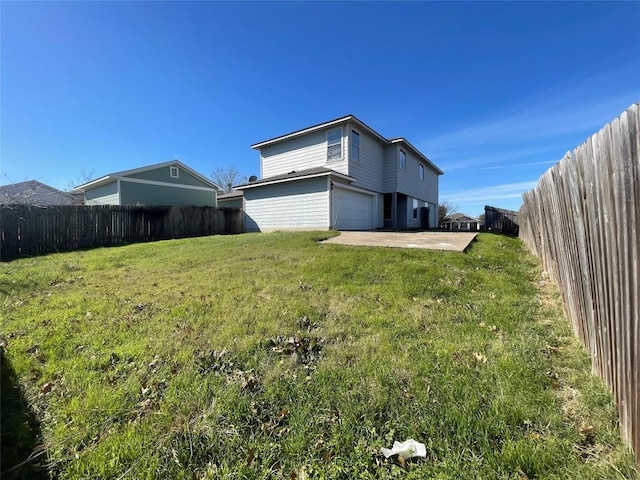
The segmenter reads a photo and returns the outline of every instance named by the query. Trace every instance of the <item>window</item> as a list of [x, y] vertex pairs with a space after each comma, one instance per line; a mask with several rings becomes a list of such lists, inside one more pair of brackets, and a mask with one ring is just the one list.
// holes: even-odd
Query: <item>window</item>
[[327, 133], [327, 161], [334, 161], [342, 159], [342, 128], [336, 128], [338, 129], [329, 130]]
[[402, 169], [406, 169], [406, 154], [401, 148], [400, 153], [400, 168]]
[[179, 178], [179, 171], [178, 167], [174, 166], [171, 166], [170, 169], [170, 177], [173, 178]]
[[419, 178], [420, 180], [424, 180], [424, 165], [420, 164], [419, 167]]
[[360, 142], [360, 134], [357, 132], [352, 130], [351, 133], [351, 159], [355, 161], [359, 162]]
[[417, 219], [418, 217], [418, 201], [417, 199], [413, 199], [413, 219]]

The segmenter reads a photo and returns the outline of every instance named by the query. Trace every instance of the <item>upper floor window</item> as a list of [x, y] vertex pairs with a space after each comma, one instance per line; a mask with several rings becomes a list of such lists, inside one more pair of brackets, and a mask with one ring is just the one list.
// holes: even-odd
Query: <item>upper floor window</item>
[[420, 164], [419, 167], [419, 178], [420, 180], [424, 180], [424, 165]]
[[338, 129], [329, 130], [327, 133], [327, 161], [340, 160], [342, 157], [342, 128], [336, 128]]
[[400, 168], [402, 169], [406, 169], [406, 153], [401, 148], [400, 153]]
[[359, 161], [360, 145], [360, 134], [357, 132], [352, 130], [351, 133], [351, 159], [355, 161]]
[[177, 166], [171, 166], [170, 169], [170, 177], [173, 178], [179, 178], [179, 170]]

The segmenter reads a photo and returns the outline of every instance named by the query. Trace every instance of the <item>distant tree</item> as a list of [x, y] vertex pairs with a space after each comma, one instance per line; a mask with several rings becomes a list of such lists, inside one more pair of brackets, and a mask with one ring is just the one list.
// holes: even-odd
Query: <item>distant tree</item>
[[246, 177], [240, 174], [240, 172], [233, 166], [228, 167], [218, 167], [213, 171], [211, 172], [210, 177], [214, 182], [224, 190], [224, 193], [228, 193], [232, 191], [234, 186], [243, 183], [247, 181]]
[[95, 179], [95, 172], [92, 168], [91, 170], [83, 170], [79, 176], [72, 180], [68, 181], [65, 186], [66, 190], [70, 191], [73, 190], [79, 186], [89, 182]]
[[449, 201], [444, 201], [439, 203], [438, 208], [438, 225], [441, 226], [445, 222], [447, 217], [452, 214], [456, 212], [458, 208], [457, 205]]

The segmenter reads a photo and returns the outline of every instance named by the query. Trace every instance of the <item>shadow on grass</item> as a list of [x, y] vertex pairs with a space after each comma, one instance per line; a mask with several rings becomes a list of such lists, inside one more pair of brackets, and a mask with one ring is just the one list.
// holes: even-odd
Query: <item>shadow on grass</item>
[[19, 384], [16, 374], [5, 354], [4, 349], [0, 346], [0, 367], [1, 371], [0, 392], [0, 476], [3, 480], [20, 479], [48, 480], [50, 478], [45, 467], [46, 461], [46, 453], [41, 446], [41, 437], [40, 426], [24, 395], [23, 391]]

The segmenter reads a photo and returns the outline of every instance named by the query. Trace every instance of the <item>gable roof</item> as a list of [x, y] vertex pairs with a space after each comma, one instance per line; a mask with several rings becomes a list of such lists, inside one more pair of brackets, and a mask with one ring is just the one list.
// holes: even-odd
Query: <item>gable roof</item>
[[240, 190], [261, 186], [269, 184], [280, 183], [307, 178], [312, 178], [324, 176], [336, 176], [351, 182], [355, 181], [355, 178], [348, 176], [325, 167], [316, 167], [298, 171], [292, 171], [288, 173], [265, 178], [237, 186], [236, 188]]
[[36, 180], [30, 180], [7, 185], [0, 186], [0, 203], [20, 203], [38, 205], [57, 204], [56, 199], [71, 204], [76, 200], [76, 196], [70, 193], [62, 191]]
[[186, 171], [206, 184], [218, 191], [222, 191], [223, 189], [211, 180], [192, 169], [177, 159], [159, 163], [137, 168], [108, 174], [95, 180], [86, 183], [75, 188], [74, 191], [82, 191], [104, 185], [125, 177], [148, 171], [170, 166], [176, 166]]
[[377, 132], [352, 114], [351, 114], [321, 123], [260, 142], [251, 145], [252, 149], [259, 149], [320, 130], [349, 123], [353, 123], [363, 130], [376, 138], [385, 145], [389, 145], [397, 143], [402, 144], [422, 160], [439, 175], [443, 175], [445, 173], [440, 169], [429, 159], [421, 152], [403, 137], [388, 139]]
[[446, 217], [445, 221], [466, 221], [477, 222], [480, 220], [479, 219], [472, 217], [469, 216], [462, 213], [452, 213]]

